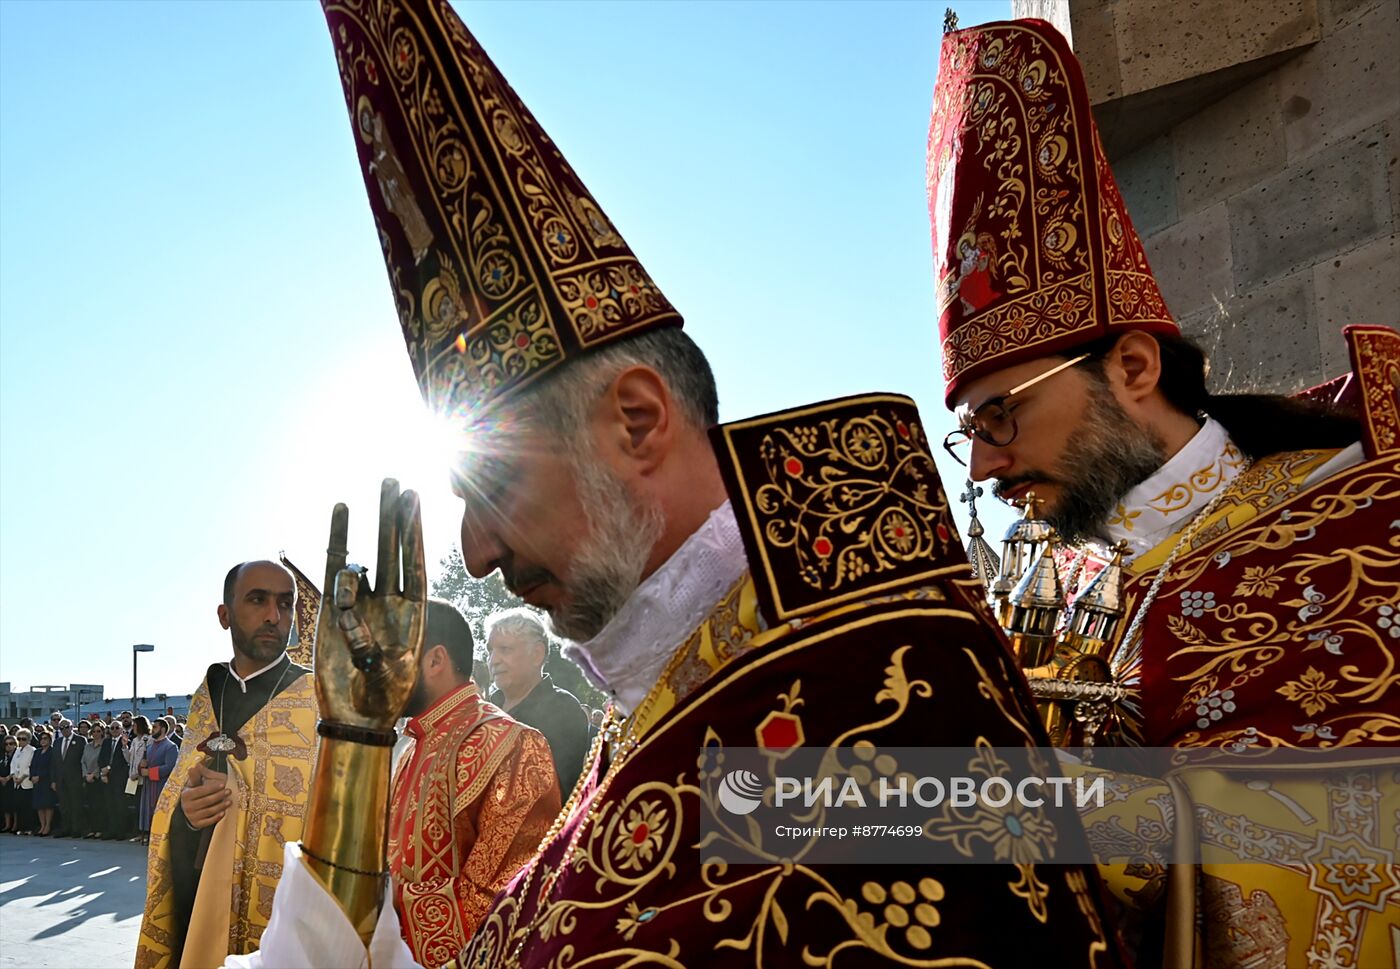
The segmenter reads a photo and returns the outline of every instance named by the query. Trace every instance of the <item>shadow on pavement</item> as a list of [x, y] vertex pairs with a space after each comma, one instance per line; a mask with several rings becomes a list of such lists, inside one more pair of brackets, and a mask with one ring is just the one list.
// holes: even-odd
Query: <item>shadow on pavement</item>
[[0, 966], [36, 966], [53, 967], [131, 964], [145, 899], [146, 849], [140, 845], [67, 839], [46, 839], [0, 835]]

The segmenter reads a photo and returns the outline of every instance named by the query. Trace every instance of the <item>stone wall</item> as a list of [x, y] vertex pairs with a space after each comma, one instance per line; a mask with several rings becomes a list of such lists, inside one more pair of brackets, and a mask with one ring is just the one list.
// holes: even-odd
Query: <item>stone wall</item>
[[1012, 0], [1017, 17], [1053, 12], [1069, 21], [1107, 151], [1167, 302], [1185, 330], [1212, 353], [1214, 389], [1294, 391], [1350, 369], [1340, 329], [1350, 323], [1400, 324], [1400, 8], [1395, 0], [1257, 0], [1195, 2], [1142, 0]]

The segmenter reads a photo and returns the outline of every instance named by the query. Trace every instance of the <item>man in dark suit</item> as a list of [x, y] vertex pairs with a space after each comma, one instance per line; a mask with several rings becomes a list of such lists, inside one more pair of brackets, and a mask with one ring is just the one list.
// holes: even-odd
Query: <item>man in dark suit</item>
[[58, 764], [55, 774], [59, 799], [59, 830], [55, 832], [56, 836], [71, 837], [82, 837], [82, 800], [83, 790], [82, 757], [87, 741], [74, 732], [72, 723], [65, 718], [60, 721], [53, 755]]
[[99, 757], [99, 767], [100, 783], [104, 786], [105, 804], [102, 831], [104, 839], [123, 841], [129, 836], [131, 826], [126, 808], [125, 787], [128, 779], [129, 765], [124, 753], [129, 741], [119, 719], [109, 723], [109, 732]]
[[583, 768], [590, 741], [588, 717], [575, 695], [555, 685], [550, 676], [543, 671], [549, 653], [549, 636], [542, 621], [529, 611], [517, 608], [494, 614], [487, 622], [487, 648], [489, 665], [497, 689], [489, 699], [517, 720], [538, 730], [549, 743], [562, 799], [567, 800]]

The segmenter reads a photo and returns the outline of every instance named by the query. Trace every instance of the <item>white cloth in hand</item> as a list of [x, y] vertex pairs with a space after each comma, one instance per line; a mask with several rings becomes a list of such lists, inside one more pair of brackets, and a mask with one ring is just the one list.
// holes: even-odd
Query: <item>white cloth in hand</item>
[[367, 950], [337, 901], [305, 865], [298, 843], [285, 844], [283, 871], [274, 897], [272, 914], [257, 951], [247, 955], [228, 957], [223, 969], [422, 969], [404, 942], [392, 901], [392, 891], [386, 890], [385, 901]]

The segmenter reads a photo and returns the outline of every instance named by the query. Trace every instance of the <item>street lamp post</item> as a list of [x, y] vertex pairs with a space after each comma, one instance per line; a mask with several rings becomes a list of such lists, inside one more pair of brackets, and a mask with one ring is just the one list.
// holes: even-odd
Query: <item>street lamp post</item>
[[155, 648], [153, 644], [135, 644], [132, 646], [133, 652], [133, 673], [132, 712], [134, 716], [139, 714], [137, 686], [137, 654], [143, 652], [153, 652]]
[[[75, 694], [76, 698], [75, 723], [82, 721], [82, 705], [87, 692], [85, 689], [78, 689]], [[100, 694], [97, 699], [101, 698]]]

